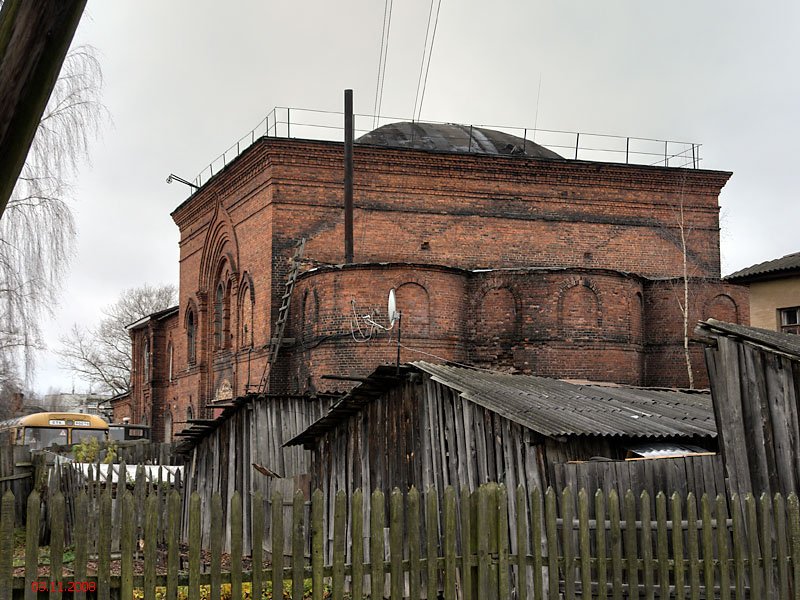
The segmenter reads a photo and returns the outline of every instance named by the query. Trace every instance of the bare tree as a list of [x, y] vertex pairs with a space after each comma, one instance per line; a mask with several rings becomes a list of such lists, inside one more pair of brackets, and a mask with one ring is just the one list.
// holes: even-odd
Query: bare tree
[[141, 287], [129, 289], [122, 293], [118, 301], [103, 311], [105, 316], [95, 328], [87, 329], [74, 325], [69, 335], [62, 337], [59, 353], [63, 366], [99, 391], [119, 394], [130, 390], [132, 355], [131, 341], [127, 326], [149, 315], [174, 305], [177, 300], [177, 291], [174, 285], [151, 286], [146, 284]]
[[92, 47], [77, 47], [68, 54], [34, 138], [28, 157], [0, 222], [0, 358], [4, 364], [21, 371], [27, 382], [32, 374], [35, 351], [43, 347], [39, 324], [42, 316], [50, 312], [57, 302], [62, 277], [72, 254], [75, 235], [75, 224], [67, 201], [70, 191], [68, 179], [87, 156], [89, 144], [106, 118], [106, 112], [99, 99], [102, 82], [100, 65]]

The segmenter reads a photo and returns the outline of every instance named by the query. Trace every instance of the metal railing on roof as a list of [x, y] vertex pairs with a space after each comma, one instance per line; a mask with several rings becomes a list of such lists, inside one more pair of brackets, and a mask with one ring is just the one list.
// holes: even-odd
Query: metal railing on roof
[[[491, 125], [467, 125], [463, 127], [491, 129], [504, 132], [538, 144], [555, 152], [568, 159], [693, 169], [700, 168], [700, 144], [689, 142], [590, 133]], [[193, 179], [194, 184], [201, 186], [250, 146], [263, 136], [331, 141], [344, 141], [343, 112], [283, 107], [274, 107], [257, 126], [240, 138], [214, 160]], [[353, 116], [356, 137], [374, 130], [382, 124], [409, 120], [402, 118], [357, 114]], [[440, 121], [421, 121], [432, 124], [448, 124]], [[475, 153], [481, 152], [476, 144]]]

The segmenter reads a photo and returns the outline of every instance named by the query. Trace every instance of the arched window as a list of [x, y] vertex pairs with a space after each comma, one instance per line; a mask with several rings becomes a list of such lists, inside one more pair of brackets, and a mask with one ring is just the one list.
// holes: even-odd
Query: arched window
[[168, 381], [171, 383], [173, 380], [173, 346], [171, 341], [168, 346]]
[[216, 289], [214, 307], [214, 346], [219, 349], [230, 347], [230, 306], [231, 284], [220, 281]]
[[222, 282], [219, 282], [216, 289], [214, 307], [214, 344], [215, 348], [221, 348], [223, 344], [223, 335], [224, 287]]
[[188, 363], [191, 365], [195, 363], [196, 356], [195, 352], [196, 330], [196, 326], [195, 317], [193, 311], [189, 310], [186, 318], [187, 332], [187, 355]]
[[255, 302], [252, 284], [249, 280], [242, 289], [240, 293], [239, 327], [240, 331], [240, 343], [241, 347], [249, 347], [253, 346], [254, 340], [253, 326]]
[[170, 411], [167, 411], [164, 416], [164, 442], [169, 444], [172, 440], [172, 415]]
[[190, 403], [187, 407], [186, 412], [186, 416], [187, 422], [193, 419], [193, 409], [191, 403], [191, 397], [190, 399]]
[[149, 339], [145, 338], [143, 350], [143, 369], [144, 383], [148, 382], [150, 378], [150, 348]]

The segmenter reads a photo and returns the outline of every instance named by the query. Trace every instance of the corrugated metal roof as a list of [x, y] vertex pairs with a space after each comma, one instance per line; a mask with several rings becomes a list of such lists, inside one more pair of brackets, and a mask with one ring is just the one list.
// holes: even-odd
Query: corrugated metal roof
[[[497, 373], [421, 361], [402, 368], [401, 376], [415, 370], [427, 373], [433, 380], [458, 392], [460, 396], [536, 432], [551, 437], [574, 436], [615, 436], [637, 438], [717, 437], [710, 393], [703, 392], [573, 383], [543, 377]], [[318, 437], [401, 381], [396, 375], [395, 367], [379, 367], [369, 378], [334, 405], [329, 413], [287, 444], [310, 444]]]
[[756, 264], [733, 273], [725, 277], [724, 280], [747, 282], [745, 281], [774, 278], [784, 271], [789, 271], [800, 270], [800, 251], [775, 259]]
[[612, 387], [594, 384], [578, 385], [555, 379], [480, 371], [454, 366], [415, 362], [415, 366], [431, 375], [432, 379], [458, 391], [463, 398], [476, 403], [528, 428], [551, 437], [584, 435], [591, 436], [660, 437], [713, 437], [717, 435], [710, 394], [675, 390], [626, 387]]
[[697, 325], [696, 332], [700, 335], [709, 335], [720, 334], [740, 338], [774, 351], [800, 358], [800, 335], [784, 333], [758, 328], [719, 321], [715, 319], [710, 319]]

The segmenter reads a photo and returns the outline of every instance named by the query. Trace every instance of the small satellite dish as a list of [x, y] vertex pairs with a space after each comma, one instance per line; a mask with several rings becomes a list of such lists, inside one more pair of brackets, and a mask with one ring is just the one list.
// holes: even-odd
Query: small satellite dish
[[389, 291], [388, 300], [388, 307], [387, 311], [390, 327], [392, 326], [397, 319], [398, 315], [396, 306], [396, 302], [395, 289], [393, 288]]

